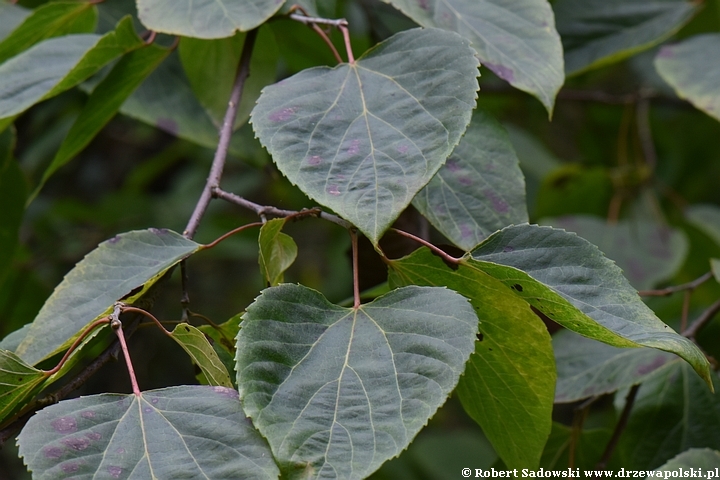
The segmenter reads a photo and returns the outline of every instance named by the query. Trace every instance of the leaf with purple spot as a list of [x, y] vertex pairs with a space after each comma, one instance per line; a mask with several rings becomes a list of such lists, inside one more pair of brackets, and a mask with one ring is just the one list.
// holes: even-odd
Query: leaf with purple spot
[[252, 122], [258, 138], [271, 154], [279, 169], [306, 194], [354, 224], [375, 244], [386, 230], [439, 169], [456, 146], [469, 123], [477, 92], [478, 62], [467, 41], [453, 33], [431, 28], [404, 31], [376, 46], [352, 64], [341, 64], [334, 68], [320, 67], [308, 69], [275, 85], [265, 88], [252, 114]]
[[556, 95], [564, 81], [563, 53], [559, 35], [555, 29], [553, 12], [547, 0], [383, 0], [397, 8], [417, 23], [425, 27], [436, 27], [456, 32], [471, 41], [482, 64], [511, 85], [538, 98], [551, 114]]
[[477, 109], [463, 138], [445, 164], [427, 185], [413, 200], [413, 204], [439, 231], [460, 248], [470, 250], [490, 234], [511, 224], [526, 223], [528, 219], [525, 197], [525, 185], [519, 162], [504, 128], [488, 114]]
[[[102, 394], [63, 401], [40, 411], [31, 418], [18, 438], [19, 450], [35, 479], [96, 478], [239, 478], [239, 472], [243, 472], [243, 478], [272, 479], [279, 475], [268, 445], [247, 419], [234, 389], [222, 387], [182, 386], [144, 392], [139, 395]], [[207, 445], [213, 445], [210, 454]]]

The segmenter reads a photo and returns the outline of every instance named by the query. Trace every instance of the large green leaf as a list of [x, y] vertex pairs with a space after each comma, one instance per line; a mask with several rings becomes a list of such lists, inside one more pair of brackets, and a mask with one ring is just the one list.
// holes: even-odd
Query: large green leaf
[[382, 0], [393, 5], [419, 24], [426, 27], [437, 27], [457, 32], [471, 41], [483, 65], [514, 86], [535, 96], [552, 112], [556, 94], [564, 82], [562, 49], [559, 36], [555, 29], [553, 13], [547, 0]]
[[277, 479], [279, 474], [266, 443], [247, 420], [238, 400], [236, 391], [225, 387], [182, 386], [144, 392], [140, 395], [103, 394], [68, 400], [44, 409], [32, 417], [18, 438], [19, 450], [35, 479], [106, 478], [151, 478], [166, 479], [185, 478], [224, 479], [232, 478], [255, 479]]
[[18, 240], [18, 235], [24, 212], [27, 193], [26, 181], [18, 163], [14, 158], [13, 153], [15, 145], [15, 132], [11, 129], [7, 129], [0, 133], [0, 192], [2, 192], [2, 208], [0, 208], [0, 283], [2, 282], [12, 261]]
[[[169, 230], [150, 229], [124, 233], [102, 243], [75, 266], [58, 286], [42, 308], [15, 352], [26, 362], [33, 365], [56, 352], [92, 321], [110, 313], [114, 303], [132, 292], [132, 296], [123, 301], [130, 303], [142, 294], [170, 268], [196, 251], [201, 246]], [[135, 291], [142, 286], [143, 290]]]
[[457, 391], [466, 411], [479, 424], [499, 455], [509, 468], [536, 468], [551, 429], [551, 419], [555, 386], [555, 367], [550, 337], [544, 324], [531, 310], [525, 301], [512, 294], [503, 284], [482, 272], [464, 264], [453, 270], [426, 249], [422, 249], [403, 259], [390, 262], [390, 281], [396, 284], [413, 284], [448, 287], [469, 298], [480, 320], [478, 340], [465, 372], [459, 383]]
[[283, 274], [285, 270], [291, 266], [297, 256], [297, 246], [292, 238], [281, 231], [285, 223], [285, 219], [277, 218], [279, 219], [273, 219], [264, 224], [260, 230], [258, 242], [259, 244], [259, 262], [261, 272], [269, 286], [275, 286], [283, 281]]
[[699, 109], [720, 121], [720, 33], [693, 36], [679, 44], [664, 46], [655, 58], [655, 65], [656, 69], [663, 79], [672, 86], [680, 97], [688, 100]]
[[680, 361], [679, 357], [669, 353], [650, 348], [620, 349], [575, 334], [568, 330], [563, 330], [553, 334], [553, 346], [558, 375], [555, 402], [560, 403], [574, 402], [585, 398], [607, 394], [641, 383], [657, 373], [662, 369]]
[[695, 469], [704, 469], [706, 474], [720, 467], [720, 451], [707, 448], [693, 448], [682, 453], [673, 458], [661, 467], [656, 470], [661, 471], [678, 471], [679, 468], [692, 469], [691, 472]]
[[[221, 127], [227, 108], [246, 34], [239, 33], [232, 37], [214, 40], [204, 40], [185, 37], [181, 39], [178, 50], [184, 70], [196, 96], [208, 112], [216, 126]], [[251, 111], [263, 87], [275, 82], [277, 67], [278, 51], [273, 34], [269, 27], [260, 28], [254, 47], [250, 65], [249, 75], [244, 85], [242, 97], [235, 121], [235, 128], [238, 128], [247, 122]], [[213, 89], [207, 86], [213, 84]]]
[[130, 18], [125, 18], [118, 26], [116, 30], [101, 37], [93, 34], [77, 34], [47, 39], [0, 65], [0, 118], [13, 116], [22, 112], [36, 103], [60, 93], [78, 84], [120, 55], [145, 45], [135, 32]]
[[477, 330], [477, 317], [467, 300], [448, 289], [411, 286], [395, 290], [357, 309], [339, 307], [330, 303], [318, 292], [299, 285], [285, 284], [265, 290], [247, 310], [238, 336], [237, 351], [238, 386], [245, 410], [268, 441], [280, 466], [287, 478], [364, 478], [405, 448], [454, 388], [472, 351]]
[[[676, 455], [690, 448], [705, 448], [720, 449], [720, 394], [710, 392], [697, 376], [693, 374], [685, 363], [681, 362], [667, 369], [653, 379], [642, 384], [638, 392], [629, 422], [621, 437], [618, 449], [622, 462], [627, 468], [640, 469], [648, 469], [657, 468]], [[717, 375], [713, 372], [714, 381], [717, 385]]]
[[90, 2], [74, 2], [70, 3], [54, 2], [39, 6], [6, 38], [0, 44], [0, 64], [27, 49], [42, 40], [53, 37], [76, 33], [92, 33], [97, 22], [97, 8]]
[[688, 251], [688, 241], [683, 232], [662, 224], [645, 221], [621, 220], [610, 225], [604, 218], [580, 215], [575, 215], [556, 218], [542, 219], [542, 223], [574, 232], [593, 243], [608, 257], [617, 263], [632, 286], [639, 290], [651, 289], [658, 283], [672, 278], [682, 266]]
[[269, 151], [281, 171], [311, 197], [353, 223], [375, 244], [386, 230], [442, 165], [459, 141], [469, 122], [477, 91], [477, 60], [467, 42], [455, 34], [436, 29], [413, 29], [394, 36], [370, 50], [354, 64], [342, 64], [334, 68], [318, 67], [306, 70], [264, 90], [252, 114], [252, 122], [259, 138]]
[[687, 360], [704, 380], [711, 386], [708, 360], [694, 343], [676, 333], [659, 319], [642, 301], [614, 263], [606, 258], [594, 245], [574, 234], [561, 230], [533, 225], [520, 225], [506, 228], [494, 234], [464, 258], [466, 263], [498, 279], [532, 306], [556, 322], [582, 335], [619, 347], [647, 346], [674, 353]]
[[159, 32], [184, 36], [188, 37], [209, 39], [230, 37], [237, 31], [248, 31], [262, 24], [276, 12], [283, 4], [285, 0], [220, 0], [208, 1], [180, 0], [137, 0], [140, 21], [149, 29]]
[[565, 53], [565, 73], [571, 75], [619, 61], [656, 45], [673, 34], [689, 20], [697, 9], [697, 4], [683, 0], [559, 0], [553, 5], [558, 31], [561, 36]]
[[445, 164], [413, 201], [413, 205], [443, 234], [461, 248], [468, 251], [492, 233], [508, 225], [528, 222], [528, 217], [525, 199], [524, 179], [516, 156], [507, 134], [501, 125], [488, 114], [480, 110], [476, 110], [466, 133]]
[[194, 364], [200, 368], [209, 385], [233, 388], [228, 371], [203, 333], [195, 327], [187, 323], [181, 323], [174, 328], [170, 335], [186, 352], [191, 358]]
[[46, 375], [41, 371], [29, 366], [13, 353], [6, 350], [0, 350], [0, 424], [2, 424], [3, 420], [19, 406], [45, 379]]
[[93, 91], [86, 104], [65, 138], [53, 160], [44, 173], [42, 178], [35, 191], [33, 197], [37, 194], [49, 178], [61, 167], [67, 163], [79, 153], [115, 115], [123, 103], [145, 79], [169, 54], [170, 50], [154, 45], [150, 45], [130, 52], [126, 55], [116, 64], [105, 78]]

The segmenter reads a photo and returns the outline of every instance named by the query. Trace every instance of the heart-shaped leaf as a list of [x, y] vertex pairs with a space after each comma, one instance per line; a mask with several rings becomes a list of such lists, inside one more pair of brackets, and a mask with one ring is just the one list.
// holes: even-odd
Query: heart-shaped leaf
[[587, 398], [611, 393], [643, 382], [663, 368], [681, 361], [676, 355], [650, 348], [621, 349], [577, 335], [569, 330], [563, 330], [553, 334], [553, 348], [555, 355], [558, 377], [555, 399], [556, 403], [570, 403]]
[[679, 96], [688, 100], [699, 109], [720, 121], [720, 34], [714, 34], [696, 35], [678, 44], [665, 46], [660, 51], [655, 59], [655, 66], [657, 71], [664, 80], [673, 87]]
[[565, 53], [565, 70], [567, 75], [573, 75], [598, 67], [617, 62], [656, 45], [670, 36], [691, 19], [694, 12], [698, 9], [698, 5], [684, 0], [559, 0], [553, 5], [558, 31], [561, 36]]
[[551, 113], [556, 95], [564, 81], [562, 49], [559, 36], [554, 27], [554, 15], [547, 0], [382, 0], [393, 5], [423, 27], [435, 27], [454, 31], [471, 41], [483, 65], [518, 89], [528, 92], [538, 98]]
[[554, 321], [582, 335], [619, 347], [647, 346], [674, 353], [687, 360], [712, 389], [709, 364], [705, 356], [693, 342], [675, 332], [665, 324], [645, 305], [614, 263], [606, 258], [594, 245], [574, 234], [553, 228], [527, 224], [505, 228], [491, 236], [464, 258], [464, 262], [498, 279], [519, 296]]
[[269, 286], [275, 286], [283, 281], [283, 274], [292, 264], [297, 256], [297, 246], [292, 238], [281, 231], [285, 223], [285, 219], [277, 218], [279, 219], [273, 219], [264, 224], [260, 230], [259, 239], [259, 262], [261, 272]]
[[[33, 365], [58, 351], [89, 323], [111, 312], [113, 303], [132, 292], [132, 296], [124, 301], [130, 303], [141, 295], [171, 267], [197, 250], [200, 245], [169, 230], [150, 229], [122, 234], [102, 243], [75, 266], [66, 276], [43, 306], [15, 351], [26, 363]], [[133, 291], [142, 285], [142, 291]]]
[[230, 37], [237, 31], [248, 31], [262, 24], [276, 12], [283, 4], [285, 0], [223, 0], [205, 1], [183, 0], [137, 0], [139, 19], [149, 30], [188, 37], [208, 39]]
[[528, 222], [528, 215], [525, 200], [525, 184], [518, 160], [506, 132], [496, 120], [482, 110], [476, 110], [466, 133], [445, 164], [413, 201], [413, 205], [442, 233], [455, 244], [466, 251], [471, 249], [492, 233], [508, 225]]
[[397, 455], [405, 448], [454, 388], [473, 349], [477, 326], [477, 317], [466, 299], [448, 289], [411, 286], [395, 290], [357, 309], [339, 307], [330, 303], [318, 292], [299, 285], [285, 284], [265, 290], [247, 310], [238, 336], [237, 351], [238, 385], [245, 410], [268, 441], [281, 468], [288, 478], [365, 478], [387, 460]]
[[463, 263], [456, 269], [449, 268], [440, 258], [423, 248], [404, 258], [390, 262], [390, 282], [402, 285], [412, 284], [448, 287], [469, 298], [477, 313], [480, 324], [475, 350], [459, 383], [457, 392], [465, 410], [481, 427], [498, 454], [509, 468], [537, 468], [551, 428], [553, 403], [555, 388], [555, 367], [550, 337], [544, 324], [532, 311], [524, 300], [516, 297], [499, 281]]
[[259, 479], [276, 479], [279, 475], [268, 446], [244, 415], [235, 390], [223, 387], [183, 386], [144, 392], [140, 395], [103, 394], [64, 401], [42, 410], [32, 417], [18, 438], [19, 450], [35, 479], [106, 478], [110, 479], [131, 478], [190, 478], [219, 479], [236, 478]]
[[394, 36], [370, 50], [354, 64], [343, 64], [333, 68], [319, 67], [306, 70], [264, 90], [252, 114], [252, 122], [256, 133], [282, 172], [305, 193], [353, 223], [375, 244], [386, 230], [442, 165], [459, 141], [469, 122], [477, 91], [477, 61], [467, 41], [455, 34], [437, 29], [413, 29]]

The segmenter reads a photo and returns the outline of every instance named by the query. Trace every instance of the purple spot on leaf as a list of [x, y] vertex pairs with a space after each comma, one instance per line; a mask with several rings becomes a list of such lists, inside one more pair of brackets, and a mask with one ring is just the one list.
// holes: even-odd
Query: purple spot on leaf
[[125, 453], [127, 451], [123, 448], [121, 447], [116, 450], [116, 453], [120, 455], [121, 455]]
[[58, 447], [47, 447], [43, 449], [43, 453], [46, 458], [56, 459], [61, 457], [63, 455], [64, 451], [62, 448]]
[[511, 82], [514, 80], [514, 74], [513, 70], [503, 65], [497, 65], [489, 63], [485, 63], [484, 65], [502, 79]]
[[658, 54], [658, 58], [672, 58], [674, 55], [674, 51], [671, 46], [665, 46], [660, 49], [660, 50]]
[[107, 468], [107, 472], [114, 478], [120, 478], [124, 470], [120, 467], [114, 466], [110, 466], [108, 467]]
[[428, 0], [418, 0], [418, 5], [419, 5], [421, 9], [428, 11], [430, 7], [429, 2]]
[[286, 107], [270, 114], [268, 117], [270, 121], [277, 122], [281, 122], [286, 121], [292, 118], [295, 112], [294, 108]]
[[434, 209], [434, 210], [437, 214], [442, 215], [446, 214], [447, 210], [444, 205], [437, 205]]
[[71, 417], [62, 417], [55, 420], [51, 423], [52, 427], [59, 433], [66, 434], [75, 432], [77, 429], [77, 424], [75, 418]]
[[446, 165], [447, 169], [452, 172], [457, 172], [461, 170], [461, 167], [456, 160], [448, 160], [445, 165]]
[[151, 401], [152, 404], [157, 404], [159, 400], [158, 398], [153, 398]]
[[121, 236], [117, 235], [116, 236], [108, 240], [108, 243], [113, 244], [117, 243], [120, 239], [120, 237]]
[[510, 246], [506, 246], [503, 248], [503, 252], [507, 253], [515, 251], [514, 250], [514, 248]]
[[61, 470], [65, 473], [74, 473], [78, 471], [80, 466], [80, 464], [76, 462], [66, 462], [68, 463], [64, 463], [61, 467]]
[[464, 238], [471, 238], [473, 235], [473, 230], [466, 224], [461, 224], [460, 227], [461, 237]]
[[213, 391], [223, 396], [230, 398], [238, 398], [239, 396], [237, 391], [231, 388], [224, 387], [220, 386], [214, 386]]
[[159, 128], [173, 135], [177, 135], [179, 131], [178, 124], [174, 120], [167, 118], [158, 118], [156, 125]]
[[407, 152], [409, 148], [407, 145], [401, 145], [397, 147], [397, 151], [402, 154], [408, 153]]
[[469, 186], [473, 184], [472, 179], [471, 181], [470, 177], [463, 175], [458, 178], [459, 183], [465, 186]]
[[64, 438], [62, 441], [63, 444], [72, 449], [77, 451], [81, 451], [86, 449], [90, 445], [90, 441], [86, 438], [80, 437], [76, 437], [72, 438]]
[[81, 417], [86, 419], [90, 419], [95, 417], [96, 416], [95, 412], [91, 411], [85, 411], [81, 413]]
[[152, 407], [148, 406], [146, 407], [144, 407], [143, 410], [146, 413], [151, 413], [155, 410]]
[[337, 185], [330, 185], [327, 190], [329, 194], [336, 196], [338, 196], [340, 195], [340, 191]]
[[356, 155], [360, 150], [360, 141], [356, 139], [351, 141], [349, 146], [347, 149], [347, 154], [353, 156], [351, 155]]
[[321, 157], [317, 155], [314, 155], [308, 158], [308, 164], [314, 166], [318, 165], [322, 162], [322, 158]]
[[86, 434], [86, 437], [91, 440], [100, 440], [102, 437], [103, 436], [99, 433], [95, 432], [90, 432]]
[[491, 203], [494, 210], [498, 213], [503, 214], [509, 212], [509, 205], [494, 191], [489, 189], [485, 189], [482, 193]]

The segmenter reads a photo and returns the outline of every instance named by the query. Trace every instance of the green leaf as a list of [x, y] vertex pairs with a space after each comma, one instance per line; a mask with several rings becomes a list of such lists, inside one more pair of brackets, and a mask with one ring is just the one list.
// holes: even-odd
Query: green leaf
[[711, 270], [716, 280], [720, 283], [720, 259], [710, 259], [711, 266]]
[[445, 265], [441, 259], [424, 248], [404, 258], [390, 262], [390, 281], [402, 285], [412, 284], [447, 287], [470, 299], [480, 321], [478, 340], [465, 372], [458, 385], [457, 392], [466, 411], [483, 429], [484, 433], [507, 466], [511, 468], [536, 468], [551, 429], [551, 418], [555, 388], [555, 367], [550, 337], [544, 324], [531, 310], [525, 301], [516, 297], [502, 283], [464, 263], [454, 270]]
[[558, 377], [555, 399], [555, 403], [569, 403], [595, 396], [607, 394], [642, 383], [663, 369], [680, 361], [679, 357], [669, 353], [650, 348], [620, 349], [575, 334], [568, 330], [561, 330], [553, 335], [553, 347]]
[[87, 2], [76, 2], [68, 3], [58, 2], [42, 5], [31, 12], [17, 28], [13, 30], [11, 34], [0, 43], [0, 64], [26, 50], [40, 41], [54, 37], [77, 33], [90, 33], [94, 31], [97, 20], [97, 10], [93, 3]]
[[290, 267], [297, 257], [297, 246], [292, 238], [281, 231], [285, 223], [285, 219], [277, 218], [279, 219], [273, 219], [264, 224], [260, 230], [259, 239], [259, 263], [261, 272], [270, 287], [283, 282], [283, 274], [286, 269]]
[[191, 358], [194, 364], [199, 367], [207, 380], [209, 385], [233, 388], [233, 386], [228, 372], [210, 343], [202, 332], [190, 324], [182, 323], [176, 326], [170, 335], [186, 352]]
[[26, 8], [13, 3], [3, 2], [0, 5], [0, 40], [4, 40], [9, 35], [20, 25], [21, 25], [26, 18], [32, 14], [32, 10]]
[[45, 373], [28, 365], [13, 353], [5, 350], [0, 350], [0, 424], [2, 424], [3, 420], [17, 409], [37, 388], [46, 378]]
[[672, 35], [688, 22], [697, 10], [698, 5], [684, 0], [558, 0], [554, 5], [555, 17], [565, 53], [565, 71], [568, 76], [617, 62], [656, 45]]
[[268, 441], [286, 478], [364, 478], [405, 449], [454, 388], [472, 351], [477, 327], [477, 318], [468, 302], [458, 294], [442, 288], [410, 287], [395, 290], [357, 309], [339, 307], [330, 303], [318, 292], [299, 285], [282, 284], [265, 290], [247, 310], [238, 336], [237, 351], [238, 386], [245, 410]]
[[483, 65], [515, 87], [536, 96], [551, 114], [556, 95], [564, 81], [562, 50], [560, 38], [556, 30], [553, 13], [547, 1], [543, 0], [382, 0], [393, 5], [423, 27], [436, 27], [454, 31], [470, 40]]
[[640, 291], [650, 289], [660, 282], [671, 279], [683, 265], [688, 251], [688, 240], [682, 231], [671, 228], [666, 225], [645, 221], [621, 220], [611, 225], [603, 218], [579, 215], [556, 218], [543, 219], [541, 223], [571, 231], [588, 240], [595, 245], [609, 258], [617, 263], [632, 286]]
[[44, 409], [32, 417], [18, 438], [19, 450], [35, 479], [94, 478], [198, 478], [215, 479], [234, 478], [277, 479], [279, 474], [266, 443], [247, 420], [238, 400], [236, 391], [225, 387], [182, 386], [144, 392], [140, 395], [103, 394], [68, 400]]
[[183, 259], [197, 251], [200, 245], [169, 230], [150, 229], [124, 233], [102, 243], [75, 266], [58, 286], [42, 308], [15, 352], [26, 362], [33, 365], [59, 351], [89, 323], [110, 313], [114, 302], [124, 298], [125, 303], [131, 303], [138, 298], [168, 270]]
[[[185, 72], [195, 94], [210, 115], [216, 126], [221, 127], [227, 109], [246, 34], [239, 33], [232, 37], [214, 40], [203, 40], [184, 37], [180, 40], [178, 51]], [[279, 52], [273, 34], [269, 27], [262, 27], [259, 31], [251, 60], [249, 74], [243, 89], [243, 94], [235, 121], [235, 129], [246, 123], [263, 87], [275, 82]], [[214, 88], [207, 88], [211, 84]]]
[[234, 356], [235, 352], [235, 339], [240, 329], [241, 315], [238, 314], [221, 324], [217, 325], [202, 325], [197, 328], [208, 337], [213, 340], [216, 345], [220, 345], [226, 352]]
[[519, 166], [518, 159], [503, 127], [492, 117], [481, 110], [476, 110], [464, 136], [444, 165], [413, 201], [413, 205], [444, 235], [463, 250], [470, 250], [492, 233], [508, 225], [528, 222], [528, 216], [526, 207], [524, 178]]
[[688, 361], [702, 378], [711, 386], [709, 364], [705, 356], [694, 343], [678, 334], [665, 324], [645, 305], [614, 263], [606, 258], [595, 246], [574, 234], [552, 228], [533, 225], [520, 225], [506, 228], [494, 234], [464, 258], [466, 263], [496, 278], [538, 310], [554, 321], [582, 335], [619, 347], [631, 347], [646, 346], [674, 353]]
[[145, 45], [134, 31], [131, 20], [128, 16], [118, 26], [116, 30], [101, 37], [93, 34], [77, 34], [47, 39], [0, 65], [0, 118], [13, 116], [22, 112], [36, 103], [56, 95], [78, 84], [120, 55]]
[[252, 114], [252, 123], [259, 139], [267, 148], [281, 171], [306, 194], [356, 225], [374, 244], [442, 165], [459, 141], [469, 122], [477, 91], [477, 63], [472, 50], [460, 36], [437, 29], [413, 29], [394, 36], [370, 50], [354, 64], [342, 64], [334, 68], [318, 67], [306, 70], [264, 90]]
[[283, 4], [285, 0], [221, 0], [198, 2], [191, 0], [137, 0], [140, 21], [149, 29], [163, 33], [179, 35], [188, 37], [209, 39], [229, 37], [239, 31], [248, 31], [262, 24], [274, 14]]
[[88, 145], [97, 134], [115, 115], [123, 103], [169, 54], [170, 50], [154, 45], [150, 45], [128, 53], [116, 64], [105, 78], [93, 91], [83, 109], [65, 138], [53, 160], [44, 173], [31, 198], [36, 196], [50, 177], [61, 167], [66, 164]]
[[716, 244], [720, 246], [720, 207], [709, 204], [697, 204], [689, 206], [685, 210], [685, 216], [688, 222], [711, 238]]
[[[705, 448], [720, 449], [720, 437], [717, 433], [720, 429], [720, 395], [709, 391], [698, 377], [692, 373], [686, 364], [680, 362], [665, 370], [661, 374], [642, 384], [638, 392], [628, 424], [620, 439], [618, 449], [622, 462], [626, 467], [634, 469], [650, 469], [659, 467], [671, 458], [690, 448]], [[713, 381], [717, 383], [716, 374], [713, 372]]]
[[587, 469], [594, 469], [605, 448], [612, 436], [612, 431], [608, 429], [598, 429], [584, 430], [576, 437], [572, 428], [554, 421], [552, 431], [542, 456], [541, 465], [544, 469], [555, 470], [563, 470], [567, 472], [568, 465], [570, 465], [571, 449], [573, 450], [572, 457], [576, 468]]
[[693, 469], [702, 469], [707, 473], [712, 471], [720, 467], [720, 451], [707, 448], [693, 448], [682, 453], [673, 458], [661, 467], [656, 470], [661, 471], [678, 471], [679, 468]]
[[0, 208], [0, 284], [5, 277], [7, 270], [11, 265], [18, 241], [19, 230], [21, 225], [25, 208], [25, 200], [27, 196], [27, 187], [25, 178], [18, 163], [14, 158], [12, 154], [15, 144], [15, 132], [11, 129], [7, 129], [0, 134], [0, 192], [2, 192], [2, 208]]
[[665, 46], [660, 51], [654, 60], [656, 69], [663, 79], [674, 88], [678, 96], [688, 100], [699, 109], [720, 121], [720, 34], [714, 34], [696, 35], [678, 44]]

